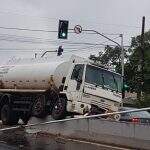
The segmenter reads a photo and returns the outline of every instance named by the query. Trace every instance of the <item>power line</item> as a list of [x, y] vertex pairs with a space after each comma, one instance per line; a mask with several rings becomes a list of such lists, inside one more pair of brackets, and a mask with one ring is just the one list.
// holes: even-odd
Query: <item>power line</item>
[[[36, 37], [22, 36], [15, 35], [13, 34], [14, 35], [10, 34], [0, 34], [0, 39], [1, 41], [16, 42], [24, 42], [22, 43], [26, 42], [36, 44], [49, 43], [58, 44], [56, 45], [61, 44], [69, 44], [70, 46], [72, 45], [76, 45], [85, 44], [87, 43], [75, 43], [68, 41], [70, 42], [62, 41], [55, 40], [49, 39], [45, 39], [37, 37], [35, 38]], [[105, 41], [104, 43], [103, 41], [103, 44], [107, 42], [109, 41]], [[115, 39], [119, 37], [114, 37], [116, 38], [112, 38]]]
[[[51, 43], [59, 45], [61, 44], [61, 45], [63, 44], [72, 46], [76, 45], [80, 46], [81, 45], [101, 45], [105, 46], [109, 45], [111, 46], [115, 46], [117, 45], [104, 44], [109, 41], [108, 40], [104, 42], [100, 43], [96, 43], [82, 42], [75, 42], [69, 41], [65, 42], [67, 41], [62, 41], [47, 39], [38, 38], [30, 37], [21, 36], [6, 34], [0, 34], [0, 40], [2, 41], [15, 42], [19, 42], [24, 43], [24, 42], [32, 44], [42, 44]], [[118, 37], [118, 36], [114, 38], [113, 39], [113, 40], [120, 37]], [[124, 46], [127, 47], [131, 47], [129, 46]], [[21, 39], [22, 38], [24, 39]]]
[[[12, 51], [13, 52], [41, 52], [44, 50], [42, 49], [1, 49], [0, 47], [0, 52]], [[77, 51], [82, 49], [94, 47], [103, 47], [104, 49], [104, 46], [94, 46], [93, 44], [93, 46], [79, 47], [81, 48], [76, 47], [70, 48], [64, 48], [66, 49], [63, 51], [67, 52], [65, 50], [72, 50], [68, 52], [76, 51], [77, 49]], [[55, 48], [50, 48], [50, 50], [54, 50], [53, 49], [57, 50], [59, 48], [57, 47]], [[47, 50], [46, 48], [45, 50]]]
[[[85, 44], [89, 45], [90, 44], [91, 46], [92, 43], [82, 43], [72, 42], [68, 41], [70, 42], [62, 41], [47, 39], [37, 38], [33, 38], [32, 40], [32, 36], [30, 40], [30, 37], [19, 36], [13, 35], [4, 34], [0, 34], [0, 39], [1, 41], [5, 40], [3, 41], [7, 41], [11, 42], [9, 41], [22, 42], [37, 43], [41, 44], [42, 43], [51, 43], [66, 44], [70, 44], [74, 45], [72, 44], [77, 45]], [[24, 39], [21, 39], [22, 38]]]
[[[0, 29], [9, 30], [13, 30], [24, 31], [37, 32], [42, 32], [53, 33], [57, 33], [59, 32], [55, 30], [51, 30], [37, 29], [30, 29], [26, 28], [12, 27], [6, 27], [0, 26]], [[119, 33], [103, 33], [101, 34], [112, 35], [119, 35]], [[90, 34], [88, 35], [92, 34], [96, 34], [97, 33], [92, 33], [84, 32], [83, 30], [82, 34]], [[70, 31], [67, 33], [74, 33], [73, 30], [74, 29], [69, 29], [73, 31], [72, 32]]]
[[24, 36], [20, 36], [16, 35], [12, 34], [14, 35], [8, 34], [0, 34], [0, 40], [4, 41], [2, 40], [7, 41], [7, 40], [10, 41], [14, 41], [23, 42], [27, 42], [40, 43], [44, 41], [42, 40], [48, 40], [48, 42], [57, 42], [57, 40], [47, 39], [45, 39], [37, 37], [32, 37], [26, 36], [28, 37]]
[[0, 29], [13, 30], [26, 31], [40, 32], [50, 32], [56, 33], [58, 31], [51, 31], [53, 30], [50, 31], [50, 30], [36, 29], [20, 28], [16, 27], [6, 27], [0, 26]]
[[[102, 25], [113, 26], [120, 27], [135, 28], [141, 28], [141, 27], [134, 25], [119, 24], [105, 23], [101, 22], [97, 21], [99, 22], [86, 20], [81, 19], [83, 20], [70, 19], [69, 20], [77, 22], [92, 22], [92, 23], [100, 25], [101, 24]], [[35, 19], [35, 18], [39, 20], [39, 18], [42, 19], [52, 20], [50, 21], [54, 20], [58, 21], [59, 19], [58, 18], [46, 17], [33, 16], [19, 13], [15, 13], [9, 12], [0, 11], [1, 14], [5, 14], [18, 15], [32, 17]]]
[[[37, 40], [38, 40], [39, 43], [39, 40], [42, 40], [42, 43], [44, 39], [45, 40], [48, 42], [58, 42], [58, 40], [46, 39], [45, 39], [38, 37], [32, 37], [26, 36], [28, 37], [24, 36], [13, 35], [15, 34], [11, 35], [13, 34], [0, 34], [0, 37], [2, 37], [1, 41], [2, 40], [4, 40], [12, 38], [19, 40], [18, 39], [20, 40], [18, 41], [22, 40], [23, 37], [23, 40], [34, 40], [32, 41]], [[118, 38], [118, 36], [115, 38], [114, 39]], [[5, 38], [3, 39], [3, 37], [7, 37]], [[64, 43], [63, 41], [62, 43]], [[107, 41], [106, 40], [106, 42], [107, 42]]]
[[[117, 45], [109, 44], [103, 44], [107, 42], [106, 41], [103, 43], [95, 43], [81, 42], [68, 42], [70, 41], [66, 42], [64, 42], [54, 41], [56, 40], [52, 41], [47, 41], [49, 40], [45, 41], [31, 41], [27, 40], [15, 39], [3, 38], [1, 39], [0, 40], [1, 41], [16, 42], [26, 43], [37, 44], [42, 44], [53, 43], [54, 45], [54, 43], [58, 45], [63, 45], [63, 44], [72, 46], [75, 45], [100, 45], [107, 46], [108, 45], [113, 47]], [[127, 45], [126, 45], [123, 47], [131, 47]]]
[[[18, 42], [25, 43], [23, 42], [27, 43], [36, 44], [40, 44], [53, 43], [52, 41], [30, 41], [26, 40], [16, 39], [2, 38], [4, 39], [0, 39], [0, 41], [16, 42]], [[57, 41], [58, 45], [62, 44], [60, 45], [64, 44], [73, 45], [102, 45], [106, 46], [110, 44], [95, 43], [90, 43], [82, 42], [84, 43], [80, 42], [60, 42], [58, 43]], [[117, 46], [115, 45], [110, 45], [113, 46]], [[53, 42], [56, 43], [56, 41]]]
[[[27, 39], [25, 38], [29, 39], [27, 38], [32, 39], [36, 39], [40, 40], [38, 39], [42, 40], [42, 38], [35, 36], [37, 37], [29, 36], [22, 36], [14, 34], [4, 34], [0, 33], [0, 36], [4, 37], [2, 36], [6, 37], [10, 37], [14, 38], [12, 37], [19, 38], [24, 38]], [[51, 40], [53, 39], [49, 39], [47, 40]]]
[[[60, 44], [62, 45], [63, 44], [70, 46], [75, 46], [75, 45], [79, 47], [80, 46], [84, 45], [95, 46], [109, 46], [107, 45], [114, 47], [117, 45], [107, 44], [103, 44], [107, 42], [106, 41], [102, 43], [95, 43], [81, 42], [62, 42], [58, 43], [58, 46], [56, 46], [57, 49]], [[125, 45], [124, 44], [124, 48], [128, 48], [131, 46]], [[12, 41], [13, 40], [1, 39], [0, 40]], [[21, 42], [30, 42], [28, 41], [18, 41]], [[9, 48], [0, 48], [1, 49], [11, 49]], [[48, 42], [50, 43], [50, 41], [45, 41]], [[48, 49], [52, 49], [50, 48], [45, 48]], [[72, 49], [72, 47], [69, 48]], [[17, 47], [16, 49], [18, 49]], [[42, 49], [41, 47], [40, 49]]]
[[[43, 52], [41, 51], [45, 48], [42, 49], [41, 47], [38, 51], [38, 49], [20, 49], [22, 48], [18, 49], [4, 48], [0, 48], [0, 52], [1, 52], [5, 51], [3, 52], [8, 51], [13, 51], [17, 52], [15, 51], [22, 52]], [[70, 48], [72, 47], [68, 48], [70, 47], [66, 48], [64, 48], [65, 50], [69, 50], [67, 51], [64, 52], [67, 53], [65, 52], [70, 52], [79, 51], [85, 49], [92, 48], [96, 47], [100, 48], [104, 48], [106, 46], [94, 45], [90, 45], [92, 46], [80, 47], [81, 48], [75, 47]], [[54, 49], [58, 49], [58, 47], [55, 47], [51, 48], [46, 48], [48, 49], [52, 49], [50, 50]], [[70, 51], [69, 51], [70, 49], [72, 50]], [[88, 49], [90, 50], [92, 49]]]
[[[0, 26], [0, 29], [9, 30], [14, 30], [25, 31], [38, 32], [44, 32], [53, 33], [57, 33], [59, 32], [55, 30], [51, 30], [39, 29], [31, 29], [27, 28], [13, 27], [8, 27]], [[68, 32], [71, 33], [75, 33], [73, 32]], [[72, 29], [71, 28], [71, 30], [72, 30]]]

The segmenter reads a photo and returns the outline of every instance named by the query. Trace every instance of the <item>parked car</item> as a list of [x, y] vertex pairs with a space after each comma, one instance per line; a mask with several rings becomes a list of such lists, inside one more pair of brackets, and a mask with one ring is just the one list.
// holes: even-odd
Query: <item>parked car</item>
[[[138, 111], [140, 112], [135, 112], [125, 113], [121, 114], [120, 121], [124, 121], [136, 123], [149, 124], [150, 124], [150, 113], [147, 111]], [[122, 111], [124, 111], [137, 109], [138, 108], [127, 107], [123, 107], [119, 110]]]

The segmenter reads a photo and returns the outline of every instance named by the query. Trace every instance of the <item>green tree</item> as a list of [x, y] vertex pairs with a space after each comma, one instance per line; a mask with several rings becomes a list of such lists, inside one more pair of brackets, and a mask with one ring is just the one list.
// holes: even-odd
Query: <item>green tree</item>
[[[104, 52], [99, 52], [99, 55], [98, 56], [92, 55], [91, 54], [89, 58], [92, 60], [101, 62], [103, 65], [109, 65], [113, 66], [114, 69], [115, 67], [116, 72], [121, 73], [121, 48], [117, 46], [116, 47], [106, 46], [104, 50]], [[127, 59], [128, 57], [127, 53], [128, 51], [129, 50], [125, 50], [125, 58]]]
[[[141, 106], [150, 106], [150, 31], [149, 31], [145, 33], [144, 38], [144, 72], [143, 70], [144, 78], [144, 82], [143, 87], [141, 86], [140, 82], [143, 82], [141, 78], [140, 79], [141, 73], [140, 67], [141, 61], [141, 51], [140, 44], [141, 36], [134, 37], [132, 40], [131, 45], [130, 52], [131, 50], [131, 55], [129, 56], [129, 60], [127, 64], [126, 62], [125, 69], [126, 73], [126, 77], [128, 80], [128, 82], [132, 88], [132, 89], [138, 93], [138, 104]], [[141, 101], [140, 98], [140, 92], [142, 87], [143, 89], [142, 89], [144, 96], [144, 101]]]
[[[131, 92], [134, 91], [140, 95], [141, 86], [141, 82], [143, 82], [140, 77], [141, 75], [140, 67], [141, 61], [140, 63], [141, 57], [141, 52], [140, 45], [141, 36], [137, 36], [137, 37], [132, 38], [131, 46], [129, 49], [125, 50], [125, 82], [130, 86], [130, 90]], [[149, 31], [145, 33], [144, 38], [144, 81], [143, 88], [144, 100], [142, 101], [139, 100], [138, 103], [139, 106], [150, 106], [150, 31]], [[121, 73], [121, 50], [118, 46], [114, 47], [106, 46], [104, 51], [103, 53], [101, 52], [100, 51], [99, 56], [91, 55], [90, 58], [91, 59], [95, 61], [100, 61], [103, 65], [109, 64], [113, 66], [115, 68], [116, 72]]]

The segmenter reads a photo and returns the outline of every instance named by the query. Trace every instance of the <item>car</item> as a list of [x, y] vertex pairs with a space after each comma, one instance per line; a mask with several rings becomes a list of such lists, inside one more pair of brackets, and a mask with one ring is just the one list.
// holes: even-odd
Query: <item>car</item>
[[[134, 112], [126, 113], [122, 113], [120, 117], [120, 121], [124, 121], [129, 122], [143, 124], [149, 124], [150, 126], [150, 113], [147, 111], [140, 111], [138, 112]], [[134, 110], [138, 108], [127, 107], [123, 107], [118, 111], [123, 111]]]

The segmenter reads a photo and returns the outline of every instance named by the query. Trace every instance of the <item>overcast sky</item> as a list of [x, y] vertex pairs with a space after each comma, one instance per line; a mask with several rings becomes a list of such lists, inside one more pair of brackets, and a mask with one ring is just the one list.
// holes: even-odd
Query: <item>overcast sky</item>
[[75, 43], [97, 43], [110, 44], [107, 40], [97, 35], [84, 33], [78, 35], [74, 33], [69, 33], [68, 40], [57, 40], [57, 33], [43, 32], [39, 32], [15, 30], [2, 29], [1, 27], [10, 28], [22, 28], [34, 30], [44, 30], [57, 31], [58, 27], [58, 19], [64, 19], [69, 20], [69, 28], [73, 29], [76, 24], [80, 25], [85, 29], [93, 29], [105, 34], [120, 43], [120, 38], [118, 38], [118, 34], [123, 33], [124, 37], [124, 45], [130, 45], [131, 37], [135, 36], [141, 33], [141, 28], [142, 16], [146, 16], [146, 30], [149, 30], [150, 26], [150, 0], [0, 0], [0, 64], [7, 60], [13, 57], [34, 57], [34, 53], [38, 53], [38, 57], [45, 50], [56, 50], [59, 45], [63, 45], [65, 52], [70, 54], [77, 50], [79, 50], [75, 52], [87, 56], [93, 53], [97, 53], [103, 49], [103, 46], [98, 46], [94, 47], [84, 44], [80, 45], [74, 44], [68, 44], [68, 42]]

